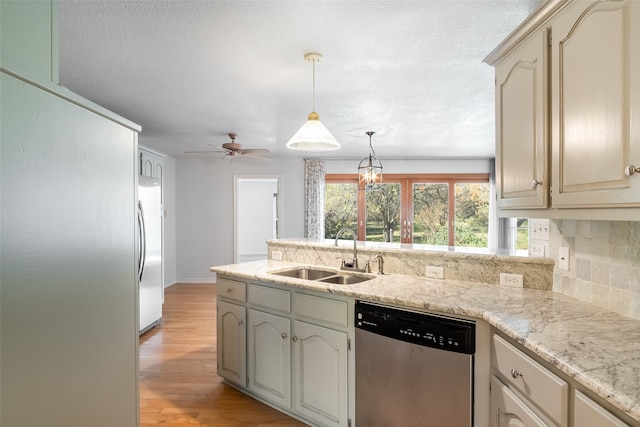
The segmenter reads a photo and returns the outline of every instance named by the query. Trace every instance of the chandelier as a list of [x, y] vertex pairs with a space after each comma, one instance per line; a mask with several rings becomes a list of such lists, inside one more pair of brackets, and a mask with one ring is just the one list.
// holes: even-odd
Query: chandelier
[[358, 167], [359, 183], [359, 190], [369, 191], [375, 189], [377, 184], [382, 184], [382, 171], [383, 167], [381, 162], [376, 157], [374, 149], [373, 149], [371, 140], [372, 136], [375, 132], [371, 131], [367, 131], [366, 133], [369, 137], [369, 141], [370, 151], [369, 156], [361, 160]]

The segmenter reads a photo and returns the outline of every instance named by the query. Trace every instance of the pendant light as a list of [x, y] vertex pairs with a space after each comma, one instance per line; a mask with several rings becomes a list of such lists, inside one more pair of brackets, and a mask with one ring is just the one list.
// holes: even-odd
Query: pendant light
[[340, 145], [330, 132], [322, 123], [317, 112], [315, 112], [315, 63], [322, 59], [322, 55], [318, 53], [307, 53], [304, 57], [305, 60], [313, 63], [313, 110], [308, 116], [307, 120], [303, 125], [286, 144], [287, 148], [294, 150], [314, 152], [331, 151], [339, 149]]
[[361, 160], [358, 167], [359, 183], [359, 190], [373, 190], [377, 184], [382, 184], [382, 163], [377, 159], [372, 146], [371, 137], [376, 132], [370, 131], [365, 132], [369, 137], [369, 141], [370, 151], [369, 156]]

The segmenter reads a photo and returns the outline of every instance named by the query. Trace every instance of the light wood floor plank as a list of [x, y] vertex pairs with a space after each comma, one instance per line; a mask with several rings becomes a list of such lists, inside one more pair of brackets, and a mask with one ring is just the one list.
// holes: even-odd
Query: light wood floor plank
[[163, 311], [163, 324], [140, 336], [140, 426], [187, 427], [300, 427], [306, 425], [253, 399], [222, 383], [216, 372], [216, 286], [211, 284], [176, 284], [166, 289]]

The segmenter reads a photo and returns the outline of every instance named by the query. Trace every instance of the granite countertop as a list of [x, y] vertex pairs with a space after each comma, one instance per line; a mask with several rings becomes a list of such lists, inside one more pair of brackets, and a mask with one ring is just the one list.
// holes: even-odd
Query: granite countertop
[[267, 260], [212, 267], [213, 272], [318, 291], [333, 293], [360, 299], [483, 319], [605, 400], [640, 422], [640, 321], [549, 291], [503, 287], [497, 285], [453, 280], [432, 279], [398, 274], [372, 275], [373, 280], [351, 285], [337, 285], [281, 276], [269, 273], [303, 265], [299, 263]]

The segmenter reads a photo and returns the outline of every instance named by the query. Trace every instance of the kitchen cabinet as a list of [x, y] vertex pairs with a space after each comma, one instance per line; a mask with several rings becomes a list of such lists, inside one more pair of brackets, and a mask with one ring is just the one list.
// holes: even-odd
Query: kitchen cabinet
[[640, 3], [628, 0], [581, 1], [553, 0], [546, 3], [485, 58], [486, 62], [496, 67], [496, 178], [499, 214], [503, 216], [518, 216], [607, 220], [618, 219], [635, 220], [640, 212], [640, 168], [637, 173], [634, 166], [640, 166]]
[[627, 425], [602, 407], [579, 391], [575, 391], [574, 398], [574, 427], [627, 427]]
[[[568, 425], [569, 395], [569, 384], [563, 380], [509, 343], [498, 335], [493, 335], [492, 342], [491, 363], [493, 372], [491, 406], [493, 427], [515, 425], [533, 426], [546, 425], [564, 427]], [[520, 420], [521, 424], [517, 424], [516, 420]]]
[[626, 176], [625, 169], [630, 164], [640, 165], [640, 96], [640, 3], [627, 0], [577, 1], [570, 4], [552, 21], [551, 30], [553, 35], [551, 51], [552, 74], [553, 157], [556, 163], [553, 169], [553, 207], [591, 207], [640, 205], [640, 174]]
[[[218, 336], [218, 374], [239, 386], [247, 393], [318, 426], [348, 427], [353, 415], [354, 361], [353, 354], [349, 350], [350, 340], [353, 335], [353, 300], [339, 296], [325, 296], [316, 292], [296, 289], [270, 283], [239, 280], [233, 277], [219, 276], [218, 285], [219, 308], [218, 329], [223, 328], [224, 337]], [[243, 335], [248, 338], [244, 350], [239, 342]], [[243, 311], [239, 309], [246, 309], [246, 324], [242, 325]], [[242, 374], [242, 363], [247, 367], [244, 382]], [[227, 319], [219, 318], [226, 313]]]
[[246, 292], [246, 283], [221, 277], [218, 281], [217, 324], [217, 370], [219, 375], [229, 381], [242, 387], [246, 387], [247, 381], [246, 363], [247, 357], [246, 342], [246, 308], [244, 304]]
[[491, 381], [491, 427], [547, 427], [548, 425], [533, 412], [520, 398], [498, 379], [494, 376]]
[[547, 101], [547, 44], [548, 37], [546, 29], [541, 29], [532, 35], [516, 50], [510, 54], [496, 66], [496, 182], [498, 198], [497, 203], [499, 208], [547, 208], [549, 198], [548, 144]]
[[155, 178], [162, 180], [163, 176], [164, 160], [165, 156], [144, 147], [139, 147], [139, 174], [145, 176]]
[[[290, 291], [263, 286], [256, 284], [249, 284], [248, 295], [248, 302], [253, 308], [249, 310], [248, 338], [248, 357], [249, 373], [248, 388], [251, 392], [286, 409], [291, 407], [291, 333], [290, 306]], [[263, 310], [272, 311], [279, 314], [269, 313]]]

